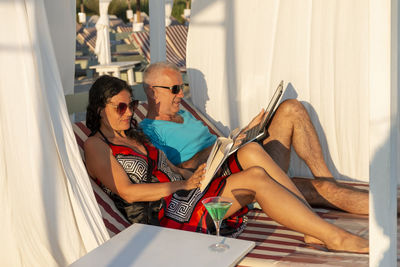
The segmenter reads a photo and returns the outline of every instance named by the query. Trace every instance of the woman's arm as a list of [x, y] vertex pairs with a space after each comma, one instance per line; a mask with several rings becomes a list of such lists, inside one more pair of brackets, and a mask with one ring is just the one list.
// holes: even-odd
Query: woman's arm
[[199, 175], [204, 175], [205, 171], [206, 164], [204, 163], [198, 166], [198, 167], [193, 173], [191, 170], [182, 168], [176, 166], [168, 160], [167, 159], [167, 163], [171, 170], [182, 175], [183, 178], [187, 180], [194, 175], [198, 176]]
[[108, 188], [129, 203], [141, 201], [153, 201], [158, 200], [175, 192], [178, 190], [189, 190], [198, 187], [202, 178], [199, 174], [191, 176], [189, 180], [164, 183], [140, 184], [134, 184], [129, 180], [128, 176], [122, 167], [114, 157], [110, 148], [99, 137], [90, 137], [84, 145], [86, 165], [89, 175], [98, 179]]

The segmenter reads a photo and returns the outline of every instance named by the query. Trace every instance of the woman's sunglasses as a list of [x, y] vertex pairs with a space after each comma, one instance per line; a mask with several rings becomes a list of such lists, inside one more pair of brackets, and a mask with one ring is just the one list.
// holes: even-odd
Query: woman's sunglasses
[[116, 108], [117, 111], [119, 115], [123, 115], [126, 111], [128, 107], [128, 105], [132, 112], [133, 111], [134, 111], [138, 105], [139, 101], [138, 100], [134, 100], [127, 104], [123, 102], [120, 102], [120, 103], [116, 105], [110, 102], [109, 104], [115, 108]]
[[172, 90], [170, 91], [174, 94], [178, 94], [181, 90], [183, 90], [185, 85], [183, 84], [179, 85], [174, 85], [169, 87], [167, 86], [151, 86], [153, 87], [157, 87]]

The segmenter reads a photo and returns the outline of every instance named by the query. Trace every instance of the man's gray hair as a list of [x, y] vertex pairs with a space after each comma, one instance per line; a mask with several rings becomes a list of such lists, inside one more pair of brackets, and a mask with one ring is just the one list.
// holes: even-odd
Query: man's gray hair
[[174, 64], [169, 62], [157, 62], [148, 65], [143, 73], [143, 85], [145, 90], [149, 87], [151, 80], [158, 76], [158, 75], [162, 75], [162, 72], [166, 69], [174, 70], [175, 71], [179, 73], [180, 73], [180, 71], [178, 67]]

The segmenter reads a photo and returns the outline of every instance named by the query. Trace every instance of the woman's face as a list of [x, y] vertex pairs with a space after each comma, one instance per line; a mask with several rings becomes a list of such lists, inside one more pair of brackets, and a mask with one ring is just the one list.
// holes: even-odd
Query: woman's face
[[129, 129], [132, 115], [133, 115], [131, 94], [126, 90], [122, 90], [121, 92], [114, 96], [109, 99], [105, 107], [101, 112], [101, 124], [110, 127], [116, 131], [121, 131]]

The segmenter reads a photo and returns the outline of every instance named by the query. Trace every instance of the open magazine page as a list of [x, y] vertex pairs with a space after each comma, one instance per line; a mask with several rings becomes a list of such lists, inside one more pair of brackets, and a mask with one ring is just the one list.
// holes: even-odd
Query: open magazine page
[[[250, 131], [244, 131], [244, 128], [241, 129], [237, 128], [230, 133], [228, 138], [222, 137], [217, 138], [216, 142], [215, 142], [210, 154], [206, 163], [206, 172], [205, 177], [200, 188], [202, 192], [207, 186], [228, 156], [232, 154], [243, 145], [247, 143], [246, 138]], [[260, 123], [253, 128], [260, 129]]]
[[[254, 124], [256, 120], [260, 119], [260, 122], [251, 128], [246, 130], [247, 126], [241, 129], [237, 128], [231, 132], [228, 138], [220, 137], [217, 139], [207, 161], [206, 172], [205, 177], [200, 188], [202, 192], [207, 186], [214, 176], [227, 157], [235, 152], [242, 146], [252, 141], [265, 137], [266, 133], [265, 128], [272, 116], [273, 112], [277, 107], [280, 99], [283, 93], [283, 81], [281, 81], [278, 86], [268, 105], [262, 118], [255, 117], [249, 124]], [[256, 116], [262, 115], [260, 114]]]
[[216, 141], [208, 158], [206, 165], [206, 169], [205, 178], [202, 182], [200, 189], [202, 191], [205, 189], [225, 160], [229, 155], [232, 145], [233, 144], [231, 139], [222, 137], [218, 137]]

